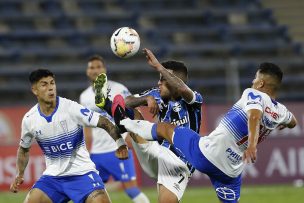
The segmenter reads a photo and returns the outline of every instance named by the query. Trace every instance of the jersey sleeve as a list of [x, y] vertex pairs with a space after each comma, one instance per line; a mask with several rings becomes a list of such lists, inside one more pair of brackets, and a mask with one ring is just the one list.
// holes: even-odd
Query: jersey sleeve
[[79, 124], [83, 126], [94, 127], [96, 127], [99, 119], [100, 114], [89, 109], [76, 102], [71, 101], [70, 108], [70, 113], [74, 119], [76, 119]]
[[284, 105], [280, 105], [280, 111], [279, 109], [280, 115], [280, 122], [283, 124], [289, 124], [291, 122], [293, 115]]
[[263, 104], [264, 106], [263, 100], [263, 96], [260, 92], [255, 90], [251, 88], [247, 88], [243, 93], [242, 98], [242, 102], [244, 102], [245, 112], [246, 112], [252, 109], [257, 109], [263, 112]]
[[21, 137], [19, 145], [24, 148], [30, 148], [32, 144], [34, 139], [34, 135], [30, 132], [29, 127], [29, 121], [25, 115], [22, 121], [21, 130]]
[[141, 92], [143, 93], [135, 94], [134, 97], [139, 97], [150, 96], [154, 96], [152, 97], [156, 98], [160, 97], [159, 89], [157, 88], [151, 88], [151, 89]]

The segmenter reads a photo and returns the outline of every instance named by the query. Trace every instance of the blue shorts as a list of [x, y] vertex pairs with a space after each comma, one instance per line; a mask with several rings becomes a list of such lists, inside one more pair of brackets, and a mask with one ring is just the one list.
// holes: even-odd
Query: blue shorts
[[133, 154], [131, 150], [128, 152], [129, 158], [125, 160], [121, 160], [116, 157], [115, 155], [115, 151], [111, 152], [96, 154], [91, 154], [91, 158], [94, 163], [95, 163], [96, 167], [96, 168], [99, 172], [99, 174], [104, 182], [108, 181], [110, 176], [112, 176], [116, 181], [127, 182], [131, 181], [136, 179], [136, 176], [134, 164]]
[[208, 175], [215, 190], [219, 199], [225, 203], [232, 203], [237, 202], [240, 196], [241, 182], [241, 175], [235, 178], [230, 177], [225, 174], [215, 166], [204, 156], [199, 147], [199, 142], [201, 137], [197, 133], [190, 129], [182, 127], [176, 127], [174, 133], [175, 131], [174, 138], [174, 147], [178, 149], [193, 166], [199, 171]]
[[84, 175], [70, 176], [49, 176], [45, 175], [41, 176], [39, 180], [36, 182], [32, 188], [37, 188], [41, 190], [55, 203], [63, 203], [67, 202], [71, 200], [75, 203], [80, 203], [85, 202], [86, 198], [95, 190], [100, 189], [104, 189], [104, 185], [99, 175], [95, 172], [90, 172]]

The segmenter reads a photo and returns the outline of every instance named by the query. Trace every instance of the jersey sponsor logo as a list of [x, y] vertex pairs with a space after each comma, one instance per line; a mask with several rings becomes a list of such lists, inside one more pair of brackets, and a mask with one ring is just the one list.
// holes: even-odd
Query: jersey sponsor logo
[[171, 124], [177, 125], [178, 126], [183, 125], [189, 122], [189, 121], [187, 117], [188, 116], [185, 116], [181, 119], [173, 119], [171, 122]]
[[253, 100], [259, 99], [257, 100], [261, 102], [262, 98], [260, 95], [255, 95], [253, 94], [255, 93], [251, 92], [249, 93], [248, 94], [248, 100], [252, 99]]
[[85, 108], [80, 110], [81, 114], [85, 115], [83, 116], [88, 116], [88, 113], [91, 111], [89, 109]]
[[182, 108], [182, 107], [180, 103], [175, 103], [173, 106], [173, 111], [175, 112], [179, 112]]
[[229, 188], [225, 187], [218, 187], [217, 189], [216, 187], [216, 192], [219, 198], [225, 200], [234, 200], [236, 199], [236, 195], [235, 191]]
[[270, 107], [266, 107], [265, 110], [266, 113], [270, 115], [270, 116], [276, 120], [280, 117], [279, 116], [276, 112], [271, 111]]
[[56, 153], [56, 152], [60, 152], [73, 149], [73, 146], [71, 141], [65, 143], [63, 143], [56, 145], [52, 145], [47, 147], [50, 151]]
[[230, 148], [227, 148], [226, 151], [227, 158], [232, 162], [232, 164], [236, 165], [239, 164], [242, 159], [242, 156], [240, 155], [236, 152]]

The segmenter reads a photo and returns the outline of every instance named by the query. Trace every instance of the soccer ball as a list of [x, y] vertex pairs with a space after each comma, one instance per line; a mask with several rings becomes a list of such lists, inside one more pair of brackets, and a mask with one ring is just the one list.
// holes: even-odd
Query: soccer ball
[[112, 50], [114, 54], [121, 58], [128, 58], [134, 55], [138, 52], [140, 45], [140, 38], [138, 34], [134, 29], [127, 27], [122, 27], [116, 30], [115, 30], [111, 37], [110, 43], [111, 47]]

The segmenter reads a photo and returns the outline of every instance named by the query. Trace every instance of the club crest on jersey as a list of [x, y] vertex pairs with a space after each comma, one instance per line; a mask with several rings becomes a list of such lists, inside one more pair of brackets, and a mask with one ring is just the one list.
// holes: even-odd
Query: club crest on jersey
[[173, 111], [175, 112], [179, 112], [182, 108], [180, 103], [175, 103], [173, 106]]
[[257, 98], [260, 103], [262, 99], [261, 95], [256, 95], [252, 92], [251, 91], [248, 95], [248, 100], [257, 100]]
[[37, 130], [36, 132], [35, 130], [35, 136], [37, 136], [42, 135], [42, 134], [41, 130]]

